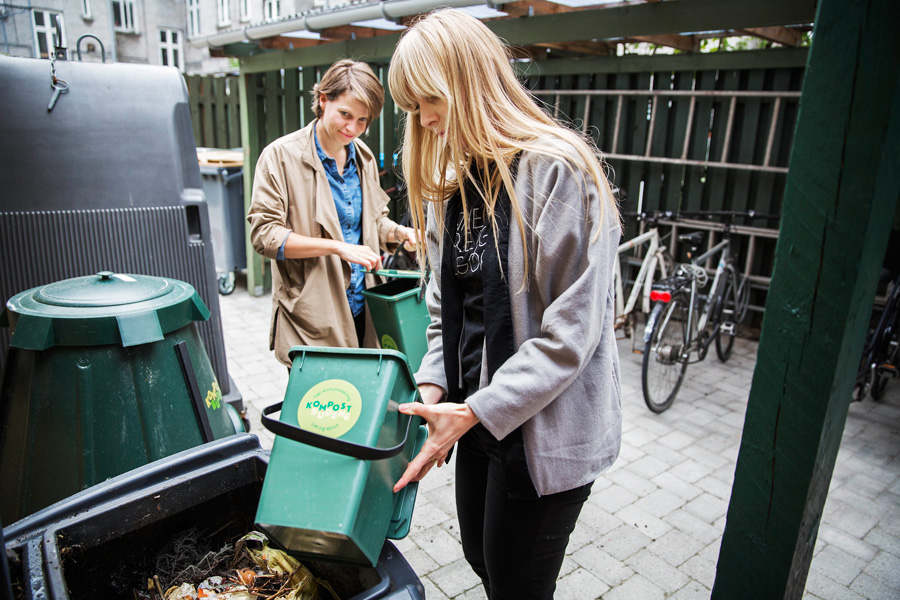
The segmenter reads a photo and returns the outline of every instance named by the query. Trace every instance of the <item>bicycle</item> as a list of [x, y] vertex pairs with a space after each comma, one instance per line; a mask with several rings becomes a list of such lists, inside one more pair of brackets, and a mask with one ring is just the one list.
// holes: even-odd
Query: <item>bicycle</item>
[[[885, 305], [875, 328], [869, 331], [858, 370], [852, 400], [860, 401], [870, 394], [875, 401], [882, 397], [888, 378], [898, 378], [898, 358], [900, 358], [900, 270], [898, 270], [890, 285]], [[886, 272], [887, 277], [882, 278], [890, 280], [890, 272]]]
[[[722, 240], [704, 253], [696, 255], [705, 233], [699, 232], [679, 235], [678, 240], [689, 244], [688, 256], [690, 263], [678, 265], [673, 276], [655, 283], [650, 297], [655, 303], [645, 327], [643, 338], [642, 387], [645, 403], [652, 412], [661, 413], [672, 405], [680, 389], [688, 365], [705, 359], [710, 346], [714, 343], [718, 359], [724, 363], [730, 358], [738, 326], [745, 318], [749, 303], [749, 285], [747, 276], [740, 273], [731, 254], [732, 220], [737, 217], [772, 218], [755, 212], [708, 211], [691, 213], [679, 213], [675, 218], [719, 218], [723, 220]], [[708, 295], [704, 296], [699, 292], [709, 283], [709, 274], [702, 265], [708, 260], [718, 255], [718, 261]]]
[[[625, 337], [631, 337], [634, 321], [633, 311], [640, 296], [642, 302], [641, 309], [644, 314], [650, 314], [650, 297], [654, 280], [664, 279], [673, 271], [674, 261], [666, 248], [662, 246], [657, 224], [659, 219], [673, 217], [672, 212], [641, 213], [623, 213], [627, 216], [634, 216], [636, 220], [647, 224], [648, 230], [632, 239], [619, 245], [617, 252], [617, 258], [614, 267], [615, 303], [614, 329], [624, 329]], [[621, 266], [621, 256], [632, 249], [642, 248], [645, 244], [646, 250], [626, 301]], [[655, 277], [658, 270], [660, 277]]]

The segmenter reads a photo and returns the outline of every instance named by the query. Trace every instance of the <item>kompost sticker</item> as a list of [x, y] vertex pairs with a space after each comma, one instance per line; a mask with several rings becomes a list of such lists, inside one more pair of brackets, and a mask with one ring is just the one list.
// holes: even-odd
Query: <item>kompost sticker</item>
[[386, 334], [381, 337], [381, 345], [383, 349], [395, 350], [399, 350], [398, 346], [392, 337]]
[[337, 379], [333, 379], [320, 382], [307, 391], [301, 400], [297, 415], [299, 428], [328, 437], [337, 438], [348, 432], [356, 423], [360, 415], [362, 405], [361, 396], [357, 388], [348, 381]]

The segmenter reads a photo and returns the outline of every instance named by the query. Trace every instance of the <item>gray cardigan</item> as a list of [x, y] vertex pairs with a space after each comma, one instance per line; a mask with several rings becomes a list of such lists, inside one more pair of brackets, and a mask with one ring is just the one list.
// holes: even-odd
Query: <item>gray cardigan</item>
[[[614, 294], [613, 267], [620, 236], [619, 222], [609, 211], [613, 199], [602, 197], [592, 182], [585, 186], [567, 162], [530, 152], [522, 153], [513, 187], [525, 221], [526, 246], [529, 254], [527, 279], [523, 282], [525, 264], [520, 230], [514, 217], [510, 216], [508, 262], [510, 296], [516, 352], [496, 372], [489, 386], [485, 383], [486, 365], [482, 370], [482, 388], [466, 400], [483, 425], [500, 440], [521, 425], [530, 476], [539, 495], [553, 494], [590, 483], [610, 467], [618, 455], [621, 441], [622, 418], [618, 355], [614, 331]], [[433, 383], [447, 389], [442, 353], [440, 294], [440, 268], [435, 268], [428, 286], [426, 301], [433, 321], [428, 329], [428, 351], [416, 375], [417, 383]], [[435, 260], [441, 256], [443, 236], [436, 230], [433, 204], [429, 211], [427, 238], [429, 254]], [[556, 139], [547, 141], [574, 156], [574, 150]], [[601, 201], [607, 203], [598, 237]], [[490, 319], [490, 307], [485, 308], [485, 317]]]

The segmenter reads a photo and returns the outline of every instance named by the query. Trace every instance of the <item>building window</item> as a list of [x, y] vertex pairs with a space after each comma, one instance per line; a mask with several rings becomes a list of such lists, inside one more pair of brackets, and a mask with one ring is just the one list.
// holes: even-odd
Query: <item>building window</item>
[[[44, 10], [40, 10], [34, 9], [33, 16], [36, 54], [41, 58], [49, 58], [55, 46], [67, 46], [64, 19], [62, 13]], [[61, 39], [58, 38], [56, 25], [57, 24], [56, 17], [59, 17], [59, 21], [60, 29], [59, 33]]]
[[241, 16], [241, 21], [243, 22], [250, 21], [251, 17], [250, 12], [250, 0], [240, 0]]
[[218, 26], [220, 27], [227, 26], [231, 24], [230, 12], [230, 0], [217, 0], [218, 14]]
[[92, 20], [91, 0], [82, 0], [81, 4], [82, 10], [82, 18], [85, 20]]
[[280, 18], [280, 0], [265, 0], [264, 5], [264, 17], [266, 21], [272, 21]]
[[160, 63], [164, 66], [174, 66], [183, 71], [183, 51], [182, 38], [179, 30], [167, 29], [160, 29], [159, 41], [160, 57]]
[[188, 8], [188, 34], [192, 37], [200, 35], [200, 0], [188, 0], [187, 4]]
[[136, 17], [135, 0], [113, 0], [112, 5], [114, 16], [115, 31], [129, 33], [139, 33], [138, 23]]

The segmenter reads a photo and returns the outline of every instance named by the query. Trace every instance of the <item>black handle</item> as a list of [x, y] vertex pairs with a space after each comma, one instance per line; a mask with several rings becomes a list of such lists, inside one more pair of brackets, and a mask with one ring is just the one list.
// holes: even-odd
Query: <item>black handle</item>
[[283, 401], [265, 408], [262, 412], [261, 421], [266, 429], [277, 435], [321, 449], [364, 460], [380, 460], [390, 458], [400, 453], [406, 445], [412, 426], [413, 418], [412, 414], [408, 419], [407, 428], [402, 441], [398, 445], [388, 448], [380, 448], [363, 445], [324, 436], [305, 430], [293, 425], [268, 417], [268, 415], [281, 410]]
[[204, 399], [200, 391], [195, 372], [193, 368], [189, 353], [185, 342], [183, 340], [176, 343], [174, 346], [182, 371], [183, 375], [202, 437], [204, 443], [207, 443], [215, 439], [206, 410]]

